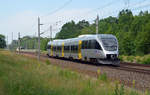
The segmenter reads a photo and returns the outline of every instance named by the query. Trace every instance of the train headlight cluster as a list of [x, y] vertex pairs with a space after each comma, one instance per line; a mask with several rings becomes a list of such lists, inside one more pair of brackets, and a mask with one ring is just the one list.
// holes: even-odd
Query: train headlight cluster
[[110, 59], [115, 60], [117, 57], [117, 55], [115, 54], [107, 54], [107, 59]]

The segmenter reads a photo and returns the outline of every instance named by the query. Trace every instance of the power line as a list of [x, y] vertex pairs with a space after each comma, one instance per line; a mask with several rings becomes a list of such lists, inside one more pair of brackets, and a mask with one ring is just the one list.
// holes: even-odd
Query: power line
[[[124, 8], [120, 9], [110, 12], [103, 16], [107, 17], [105, 16], [110, 16], [114, 14], [114, 13], [118, 13], [119, 11], [125, 9]], [[133, 8], [130, 9], [133, 11], [138, 10], [144, 7], [149, 7], [150, 3], [142, 6], [140, 6]], [[148, 0], [143, 0], [145, 1], [137, 2], [139, 3], [129, 4], [128, 8], [132, 6], [138, 5], [143, 3]]]
[[101, 10], [107, 7], [112, 5], [113, 4], [119, 1], [120, 0], [114, 0], [102, 6], [92, 10], [86, 13], [90, 13], [93, 12], [97, 10]]
[[[84, 16], [85, 18], [85, 14], [87, 17], [87, 15], [92, 13], [93, 12], [101, 10], [105, 8], [114, 4], [119, 1], [121, 0], [116, 1], [118, 0], [111, 0], [113, 1], [109, 2], [108, 3], [101, 6], [97, 8], [92, 9], [88, 11], [82, 13], [81, 12], [79, 17], [74, 17], [74, 19], [76, 19], [80, 17], [81, 19], [81, 15], [83, 17]], [[93, 22], [95, 20], [90, 21]], [[93, 19], [93, 18], [92, 17], [92, 19]]]
[[44, 16], [41, 17], [43, 17], [54, 14], [62, 9], [71, 3], [73, 0], [69, 0], [66, 2], [61, 6], [55, 10], [51, 12]]

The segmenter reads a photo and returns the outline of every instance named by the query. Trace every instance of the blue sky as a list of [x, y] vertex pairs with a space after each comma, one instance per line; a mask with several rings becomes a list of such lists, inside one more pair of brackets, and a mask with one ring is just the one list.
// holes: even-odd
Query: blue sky
[[[127, 4], [126, 4], [128, 0], [73, 0], [66, 6], [54, 14], [50, 15], [46, 15], [61, 7], [64, 3], [70, 1], [68, 0], [0, 0], [0, 34], [4, 34], [4, 35], [9, 37], [9, 44], [11, 41], [11, 34], [13, 31], [14, 37], [14, 39], [17, 39], [18, 35], [17, 37], [18, 32], [21, 32], [21, 36], [29, 35], [32, 36], [36, 34], [37, 36], [37, 18], [38, 16], [42, 16], [41, 18], [41, 22], [45, 24], [45, 25], [41, 27], [41, 31], [43, 31], [48, 30], [49, 26], [53, 24], [53, 29], [54, 33], [53, 37], [54, 37], [56, 33], [60, 31], [61, 26], [65, 23], [71, 20], [75, 20], [77, 22], [83, 19], [87, 20], [91, 22], [95, 19], [97, 14], [99, 14], [100, 18], [104, 18], [108, 16], [117, 16], [118, 12], [122, 9], [127, 8]], [[150, 0], [129, 0], [129, 6], [130, 9], [145, 5], [146, 4], [150, 4]], [[144, 7], [134, 11], [134, 14], [136, 14], [141, 10], [149, 10], [150, 8], [150, 7]], [[50, 36], [48, 31], [43, 35], [42, 36], [46, 37]], [[59, 20], [59, 22], [56, 26], [56, 21], [57, 23]]]

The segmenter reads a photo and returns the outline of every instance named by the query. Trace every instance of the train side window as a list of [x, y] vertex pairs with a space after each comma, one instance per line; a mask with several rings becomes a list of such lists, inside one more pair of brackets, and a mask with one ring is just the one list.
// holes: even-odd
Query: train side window
[[72, 44], [71, 46], [71, 52], [75, 51], [74, 50], [74, 48]]
[[87, 42], [86, 40], [84, 45], [86, 50], [88, 47], [88, 41]]
[[75, 45], [74, 48], [74, 52], [77, 53], [78, 51], [78, 45]]
[[82, 49], [86, 48], [85, 47], [85, 41], [82, 41]]
[[67, 52], [69, 52], [70, 48], [69, 50], [69, 46], [67, 46]]
[[55, 46], [56, 49], [54, 50], [57, 51], [57, 47], [59, 46]]
[[76, 52], [78, 52], [78, 44], [76, 47]]
[[53, 46], [53, 51], [55, 51], [55, 46]]
[[67, 50], [67, 46], [64, 46], [64, 52], [68, 51]]
[[51, 47], [51, 45], [49, 45], [48, 44], [47, 49], [50, 49]]
[[92, 46], [91, 41], [91, 40], [88, 40], [88, 49], [91, 49], [91, 44]]
[[95, 46], [96, 40], [91, 40], [91, 49], [95, 49]]

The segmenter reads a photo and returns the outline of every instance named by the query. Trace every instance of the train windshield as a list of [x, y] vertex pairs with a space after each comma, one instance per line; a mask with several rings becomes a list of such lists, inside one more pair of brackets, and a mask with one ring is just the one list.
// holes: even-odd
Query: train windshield
[[104, 49], [108, 51], [116, 51], [117, 49], [117, 40], [114, 38], [101, 38], [102, 42], [104, 46]]

